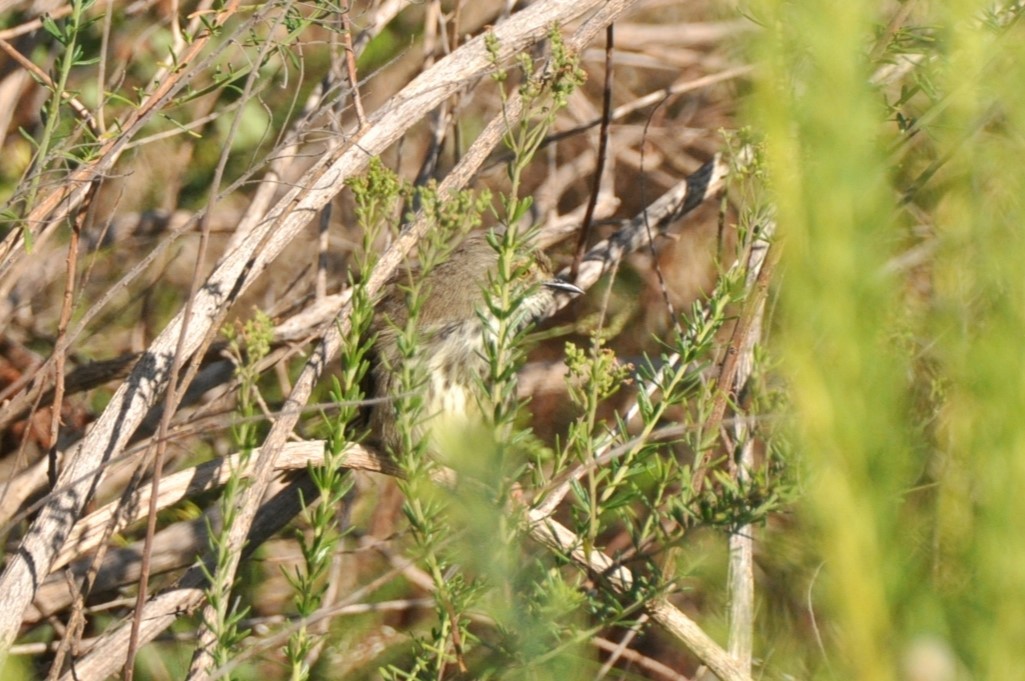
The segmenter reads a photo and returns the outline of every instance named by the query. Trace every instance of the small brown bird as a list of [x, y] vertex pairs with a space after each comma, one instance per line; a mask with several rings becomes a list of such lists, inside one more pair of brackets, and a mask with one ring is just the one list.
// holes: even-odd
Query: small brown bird
[[[376, 336], [372, 372], [373, 388], [371, 396], [377, 399], [370, 416], [371, 432], [385, 448], [397, 453], [402, 446], [393, 398], [399, 393], [399, 376], [403, 361], [420, 362], [426, 378], [423, 413], [414, 437], [430, 436], [439, 426], [458, 427], [480, 417], [475, 387], [489, 371], [484, 347], [486, 324], [495, 318], [487, 312], [484, 290], [496, 270], [499, 256], [481, 233], [473, 233], [455, 248], [448, 259], [431, 270], [424, 276], [420, 311], [415, 322], [419, 345], [413, 357], [404, 359], [399, 352], [398, 337], [408, 321], [409, 312], [405, 295], [394, 282], [377, 307], [372, 327]], [[511, 323], [518, 331], [535, 322], [552, 306], [559, 291], [575, 296], [584, 292], [577, 287], [552, 276], [547, 258], [540, 251], [524, 255], [522, 282], [524, 297], [514, 312]]]

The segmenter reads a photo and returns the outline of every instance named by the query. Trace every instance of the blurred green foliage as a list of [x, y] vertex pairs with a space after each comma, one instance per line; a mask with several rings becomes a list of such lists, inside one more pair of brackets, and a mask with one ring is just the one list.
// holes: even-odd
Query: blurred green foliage
[[[1022, 275], [1025, 188], [1019, 168], [1023, 148], [1025, 54], [1019, 6], [946, 1], [910, 4], [889, 15], [875, 2], [799, 3], [755, 2], [751, 13], [763, 26], [753, 45], [759, 73], [747, 117], [763, 134], [784, 251], [784, 274], [773, 346], [782, 358], [793, 401], [793, 431], [801, 462], [804, 494], [798, 522], [807, 529], [805, 559], [818, 566], [807, 586], [823, 649], [808, 641], [782, 643], [784, 650], [800, 649], [810, 678], [970, 678], [1017, 679], [1025, 662], [1025, 540], [1017, 521], [1025, 511], [1025, 432], [1020, 416], [1025, 380], [1021, 339], [1025, 333], [1025, 279]], [[947, 675], [918, 676], [929, 658]]]

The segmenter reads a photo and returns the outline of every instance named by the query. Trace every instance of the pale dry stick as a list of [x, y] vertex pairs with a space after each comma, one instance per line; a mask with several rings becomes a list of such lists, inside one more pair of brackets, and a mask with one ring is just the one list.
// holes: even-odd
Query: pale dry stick
[[10, 129], [11, 122], [15, 114], [19, 100], [18, 94], [24, 91], [31, 81], [29, 73], [23, 70], [14, 70], [0, 77], [0, 130], [6, 131]]
[[[739, 527], [731, 533], [729, 541], [729, 559], [728, 588], [730, 608], [728, 650], [737, 662], [750, 674], [752, 665], [754, 617], [754, 525], [747, 524]], [[754, 350], [761, 337], [766, 299], [767, 282], [763, 280], [762, 271], [771, 271], [766, 262], [775, 228], [775, 221], [770, 219], [756, 234], [747, 260], [747, 298], [753, 301], [752, 321], [746, 327], [738, 346], [738, 368], [732, 381], [732, 393], [739, 396], [752, 375], [754, 367]], [[738, 481], [744, 483], [748, 481], [753, 467], [754, 443], [750, 415], [741, 415], [733, 421], [733, 441], [741, 447], [735, 471]]]
[[[542, 515], [535, 510], [527, 510], [530, 535], [536, 540], [570, 559], [579, 566], [601, 577], [617, 593], [630, 593], [634, 584], [634, 578], [630, 570], [618, 564], [605, 554], [594, 549], [587, 551], [581, 538], [549, 516]], [[750, 681], [751, 677], [729, 654], [703, 631], [698, 624], [669, 602], [667, 596], [659, 596], [645, 606], [645, 611], [669, 633], [679, 640], [719, 677], [721, 681]]]
[[595, 637], [590, 640], [594, 646], [602, 650], [612, 653], [619, 652], [621, 657], [647, 671], [665, 678], [671, 681], [691, 681], [690, 679], [668, 666], [650, 657], [628, 648], [620, 651], [620, 645], [599, 637]]
[[601, 667], [595, 677], [595, 681], [599, 681], [607, 676], [611, 671], [614, 665], [622, 658], [627, 656], [628, 651], [632, 652], [629, 647], [640, 631], [650, 618], [647, 614], [643, 614], [633, 622], [626, 633], [618, 644], [614, 644], [607, 650], [610, 654]]
[[[301, 509], [301, 498], [310, 498], [316, 489], [309, 476], [300, 476], [288, 482], [279, 481], [268, 490], [268, 497], [251, 527], [249, 539], [243, 551], [245, 557], [269, 538], [280, 532]], [[191, 569], [172, 587], [152, 597], [146, 607], [147, 616], [143, 621], [143, 640], [151, 640], [155, 634], [151, 629], [158, 626], [160, 632], [187, 613], [193, 611], [204, 595], [205, 580], [203, 571], [197, 567]], [[123, 621], [116, 629], [124, 634], [120, 641], [105, 634], [97, 639], [93, 648], [75, 663], [74, 669], [61, 676], [62, 681], [99, 681], [109, 678], [123, 664], [128, 628]], [[155, 621], [150, 618], [150, 613], [159, 618]]]
[[[237, 113], [232, 118], [225, 145], [215, 169], [211, 185], [211, 194], [206, 211], [200, 221], [200, 239], [194, 263], [190, 289], [183, 309], [179, 335], [170, 364], [169, 375], [165, 392], [163, 409], [157, 430], [150, 479], [152, 499], [149, 507], [135, 611], [126, 659], [122, 674], [125, 681], [133, 681], [141, 612], [148, 595], [149, 581], [149, 556], [157, 529], [157, 512], [156, 501], [166, 458], [167, 436], [173, 415], [189, 385], [198, 371], [202, 353], [212, 340], [217, 327], [223, 320], [226, 308], [213, 320], [206, 320], [207, 331], [190, 362], [183, 351], [192, 316], [192, 309], [199, 287], [210, 238], [210, 222], [208, 218], [216, 204], [223, 177], [229, 158], [231, 143], [235, 138], [242, 117]], [[258, 69], [252, 69], [239, 97], [249, 101], [258, 76]], [[182, 40], [177, 21], [177, 0], [172, 7], [172, 25], [175, 29], [176, 40]], [[272, 48], [272, 43], [268, 41], [262, 45], [256, 61], [261, 63]], [[271, 25], [273, 31], [284, 21], [283, 11]], [[186, 361], [190, 363], [185, 375], [179, 382], [178, 377]], [[147, 464], [140, 461], [140, 468]]]
[[[234, 454], [192, 467], [166, 477], [162, 482], [155, 504], [158, 511], [164, 509], [192, 496], [224, 485], [240, 464], [241, 454]], [[117, 514], [119, 503], [114, 501], [89, 514], [76, 524], [54, 563], [54, 571], [82, 555], [96, 548]], [[277, 472], [303, 470], [309, 465], [323, 465], [325, 441], [319, 440], [286, 443], [273, 465]], [[340, 465], [349, 469], [384, 473], [391, 476], [398, 475], [399, 469], [393, 462], [376, 456], [358, 445], [352, 445], [346, 451], [346, 460]], [[116, 532], [145, 517], [152, 499], [151, 488], [147, 486], [136, 490], [126, 501], [127, 512], [112, 529]], [[255, 449], [251, 456], [254, 460], [262, 455], [262, 449]]]
[[[235, 13], [238, 9], [240, 3], [236, 0], [231, 0], [222, 7], [214, 9], [215, 0], [201, 0], [189, 16], [190, 21], [186, 32], [194, 39], [211, 13], [216, 17], [214, 23], [223, 27], [226, 17]], [[173, 39], [173, 55], [180, 55], [188, 44], [184, 39], [181, 28], [177, 20], [179, 15], [178, 0], [173, 0], [170, 14], [173, 18], [171, 28]], [[170, 58], [163, 61], [150, 80], [150, 86], [169, 77], [181, 62], [176, 59]]]
[[[571, 158], [558, 165], [553, 164], [545, 175], [544, 181], [532, 194], [531, 212], [543, 221], [540, 229], [545, 229], [551, 216], [556, 214], [560, 200], [568, 190], [589, 176], [595, 165], [596, 153], [589, 148], [585, 148]], [[568, 106], [572, 106], [578, 91], [572, 94]], [[574, 234], [581, 223], [579, 218], [573, 230]], [[586, 211], [586, 203], [582, 206]]]
[[[453, 106], [447, 101], [428, 114], [428, 140], [425, 154], [413, 183], [414, 188], [425, 186], [430, 178], [434, 175], [446, 137], [446, 133], [453, 115]], [[443, 24], [440, 0], [432, 0], [425, 9], [422, 52], [425, 66], [431, 66], [436, 60], [439, 29]], [[412, 204], [416, 210], [419, 206], [419, 197], [415, 196]], [[403, 214], [416, 211], [408, 211], [404, 209]]]
[[356, 54], [360, 54], [372, 38], [380, 33], [389, 22], [402, 10], [408, 6], [408, 0], [385, 0], [379, 4], [371, 18], [357, 37], [352, 46]]
[[[772, 249], [771, 257], [759, 263], [755, 280], [734, 328], [732, 336], [726, 347], [726, 353], [721, 363], [718, 375], [715, 379], [714, 398], [712, 406], [704, 423], [704, 432], [718, 434], [730, 399], [736, 395], [734, 382], [740, 365], [741, 354], [740, 349], [741, 343], [745, 342], [767, 296], [772, 275], [779, 258], [779, 249]], [[700, 491], [707, 473], [709, 456], [709, 452], [701, 452], [695, 464], [694, 489]], [[769, 251], [767, 242], [756, 242], [759, 250]]]
[[[591, 286], [626, 254], [650, 243], [649, 228], [651, 236], [662, 233], [675, 220], [693, 210], [707, 198], [721, 190], [729, 171], [729, 165], [717, 154], [714, 158], [656, 200], [646, 209], [630, 220], [625, 222], [613, 236], [593, 246], [583, 260], [577, 277], [573, 283], [585, 290]], [[548, 312], [553, 313], [568, 302], [569, 296], [558, 298], [557, 307]]]
[[614, 25], [610, 24], [606, 29], [605, 61], [601, 123], [596, 165], [593, 172], [591, 192], [587, 203], [583, 220], [579, 232], [573, 261], [570, 270], [570, 278], [576, 279], [592, 228], [594, 215], [606, 170], [606, 164], [609, 136], [610, 115], [612, 95], [613, 73]]
[[[314, 300], [320, 302], [327, 294], [328, 264], [328, 248], [330, 244], [331, 205], [329, 201], [320, 211], [317, 228], [317, 271], [314, 277]], [[332, 83], [341, 82], [341, 69], [339, 65], [338, 44], [338, 36], [332, 33], [329, 44], [330, 60], [326, 75], [313, 91], [318, 102], [325, 98], [332, 87]], [[340, 13], [343, 18], [342, 29], [346, 37], [351, 39], [345, 42], [346, 51], [344, 57], [346, 63], [353, 61], [350, 81], [353, 85], [355, 100], [359, 105], [359, 119], [361, 128], [366, 127], [366, 118], [363, 114], [360, 94], [356, 89], [356, 78], [355, 53], [353, 55], [352, 26], [348, 20], [349, 7], [345, 6]], [[341, 122], [338, 116], [332, 116], [330, 120], [331, 133], [341, 135]], [[282, 385], [289, 383], [285, 374], [284, 366], [279, 364], [277, 369]], [[335, 107], [341, 107], [341, 102], [339, 98]]]
[[87, 195], [81, 211], [74, 219], [66, 257], [64, 291], [57, 331], [57, 338], [53, 352], [54, 396], [51, 408], [50, 441], [53, 448], [50, 464], [50, 474], [51, 482], [56, 480], [58, 463], [55, 458], [61, 422], [61, 413], [63, 405], [65, 386], [65, 363], [69, 346], [69, 341], [67, 333], [75, 301], [76, 276], [78, 272], [79, 241], [84, 227], [92, 216], [93, 199], [98, 191], [98, 183], [93, 183], [91, 190]]
[[161, 140], [167, 139], [185, 134], [195, 130], [200, 130], [213, 121], [244, 106], [247, 102], [243, 100], [237, 100], [209, 113], [195, 116], [188, 121], [176, 124], [174, 128], [154, 133], [150, 135], [133, 140], [125, 145], [124, 150], [127, 151], [137, 147], [145, 146]]
[[[89, 597], [94, 603], [98, 594], [112, 592], [133, 584], [139, 580], [142, 548], [137, 540], [130, 545], [119, 547], [104, 547], [93, 556], [84, 557], [69, 564], [65, 570], [53, 573], [43, 583], [25, 614], [24, 625], [30, 627], [46, 618], [56, 616], [70, 606], [84, 588], [78, 580], [88, 580]], [[152, 574], [163, 574], [184, 569], [196, 563], [197, 557], [209, 549], [209, 522], [218, 527], [219, 519], [215, 512], [191, 520], [179, 521], [163, 527], [157, 535], [150, 561]], [[136, 601], [133, 596], [113, 599], [87, 607], [85, 613], [97, 613], [113, 610], [130, 611]], [[63, 578], [67, 573], [76, 577], [75, 590], [69, 589]], [[94, 642], [81, 647], [85, 650], [91, 649]]]
[[[729, 629], [727, 649], [736, 662], [750, 674], [752, 669], [755, 589], [754, 578], [754, 526], [746, 523], [732, 531], [729, 538], [729, 561], [727, 585], [729, 608]], [[746, 481], [749, 477], [748, 469], [753, 463], [753, 440], [745, 440], [741, 446], [737, 476], [738, 481]], [[738, 434], [746, 432], [747, 428], [738, 428]]]
[[[185, 43], [180, 25], [178, 19], [180, 15], [180, 7], [179, 0], [170, 0], [170, 6], [168, 14], [171, 19], [169, 23], [172, 37], [172, 50], [178, 52], [184, 47]], [[193, 22], [199, 21], [200, 13], [194, 13], [192, 17]], [[165, 70], [167, 66], [163, 66], [161, 70]], [[161, 73], [160, 76], [165, 76]]]
[[316, 273], [314, 281], [314, 299], [318, 302], [323, 300], [327, 297], [328, 283], [328, 259], [330, 239], [329, 227], [332, 210], [330, 202], [321, 211], [318, 218], [317, 239], [317, 258]]
[[[582, 205], [565, 214], [552, 216], [545, 222], [538, 235], [536, 244], [539, 248], [545, 249], [573, 235], [581, 223], [587, 205]], [[597, 221], [605, 220], [611, 217], [620, 206], [620, 199], [610, 191], [602, 190], [595, 208], [593, 218]]]
[[[171, 475], [163, 479], [155, 504], [158, 510], [163, 510], [191, 496], [219, 487], [228, 481], [241, 462], [243, 455], [235, 453]], [[118, 502], [113, 502], [87, 515], [77, 523], [53, 564], [54, 571], [96, 548], [117, 512]], [[324, 440], [304, 440], [300, 442], [288, 442], [281, 450], [274, 464], [274, 471], [302, 471], [309, 465], [319, 466], [324, 463]], [[357, 471], [367, 471], [393, 476], [399, 475], [399, 468], [387, 458], [378, 457], [359, 445], [352, 445], [345, 450], [345, 459], [340, 466]], [[131, 494], [126, 501], [127, 512], [114, 527], [115, 533], [136, 521], [146, 517], [153, 495], [150, 487], [142, 487]], [[251, 453], [251, 459], [259, 458], [264, 453], [258, 448]]]
[[[210, 277], [204, 295], [204, 306], [224, 304], [210, 292], [233, 289], [244, 264], [250, 274], [238, 285], [242, 291], [254, 275], [262, 271], [321, 205], [332, 198], [346, 178], [363, 167], [369, 156], [393, 142], [418, 119], [418, 113], [437, 105], [468, 80], [484, 75], [491, 66], [491, 57], [484, 48], [482, 36], [468, 42], [420, 76], [395, 98], [393, 107], [377, 117], [355, 146], [330, 159], [330, 168], [322, 173], [311, 171], [309, 179], [281, 200], [276, 216], [260, 226], [261, 233], [274, 232], [261, 249], [252, 252], [253, 238], [239, 244]], [[542, 38], [553, 23], [564, 23], [597, 9], [566, 43], [572, 49], [578, 49], [637, 0], [587, 1], [557, 0], [529, 6], [495, 29], [501, 60]], [[332, 324], [301, 375], [263, 446], [275, 452], [290, 434], [315, 383], [329, 359], [338, 353], [345, 322]], [[496, 116], [438, 190], [443, 198], [467, 183], [503, 136], [505, 121]], [[203, 591], [191, 588], [155, 597], [147, 606], [140, 641], [153, 637], [172, 622], [178, 609], [195, 606]], [[398, 238], [380, 260], [368, 282], [368, 291], [375, 293], [407, 255], [429, 225], [422, 219]], [[242, 501], [242, 510], [232, 529], [231, 543], [239, 545], [238, 531], [249, 524], [260, 499], [259, 487], [266, 485], [270, 464], [259, 467], [254, 472], [254, 482]], [[103, 654], [86, 654], [92, 668], [103, 669], [123, 655], [125, 635], [119, 627], [104, 636]], [[145, 400], [125, 394], [126, 388], [115, 395], [105, 415], [115, 423], [122, 410], [134, 420], [137, 409], [145, 408]], [[95, 447], [119, 452], [123, 442], [106, 430]], [[151, 393], [161, 387], [162, 379], [154, 381], [152, 364], [137, 375]], [[506, 106], [505, 119], [516, 120], [522, 113], [522, 101], [512, 96]], [[26, 590], [27, 576], [23, 566], [7, 582]], [[172, 323], [151, 348], [152, 353], [166, 343], [165, 335], [176, 333], [177, 320]], [[201, 572], [187, 572], [189, 586], [203, 583]], [[35, 539], [31, 548], [39, 553], [42, 565], [49, 560]], [[94, 470], [99, 458], [80, 464], [84, 472]], [[346, 321], [348, 312], [343, 310], [339, 318]], [[309, 190], [301, 189], [306, 183], [314, 187]]]
[[650, 47], [654, 44], [660, 45], [681, 46], [720, 45], [726, 40], [736, 36], [741, 33], [753, 31], [757, 28], [755, 23], [745, 17], [726, 21], [704, 22], [690, 22], [675, 24], [663, 22], [651, 23], [623, 22], [618, 28], [624, 46]]
[[[69, 655], [73, 657], [77, 655], [85, 626], [85, 614], [84, 601], [78, 592], [72, 601], [66, 624], [63, 628], [57, 629], [61, 637], [60, 643], [57, 647], [50, 668], [46, 677], [46, 681], [55, 681]], [[66, 587], [73, 592], [77, 591], [74, 578], [69, 572], [61, 576], [64, 577]]]

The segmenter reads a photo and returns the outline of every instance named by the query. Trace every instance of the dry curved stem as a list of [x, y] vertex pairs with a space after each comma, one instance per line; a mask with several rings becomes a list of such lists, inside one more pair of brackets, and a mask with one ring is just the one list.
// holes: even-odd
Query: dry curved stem
[[[43, 22], [41, 18], [35, 18], [21, 24], [0, 31], [0, 40], [6, 41], [37, 31], [43, 27]], [[69, 3], [45, 13], [52, 19], [55, 20], [65, 17], [73, 11], [73, 6]]]

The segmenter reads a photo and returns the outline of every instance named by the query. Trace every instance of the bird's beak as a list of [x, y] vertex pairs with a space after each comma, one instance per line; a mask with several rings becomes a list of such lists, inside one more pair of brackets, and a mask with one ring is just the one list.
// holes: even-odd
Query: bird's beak
[[575, 285], [560, 279], [553, 279], [543, 282], [542, 285], [553, 290], [573, 295], [580, 295], [585, 294], [583, 290]]

